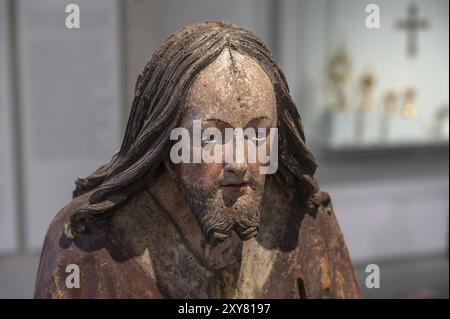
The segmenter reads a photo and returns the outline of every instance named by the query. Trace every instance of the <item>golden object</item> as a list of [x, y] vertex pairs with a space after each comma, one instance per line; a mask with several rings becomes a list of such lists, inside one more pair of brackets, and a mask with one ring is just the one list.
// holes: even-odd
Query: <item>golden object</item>
[[374, 104], [372, 95], [374, 86], [376, 82], [374, 74], [370, 71], [365, 71], [362, 75], [360, 79], [360, 83], [361, 93], [362, 97], [360, 107], [363, 110], [368, 111], [372, 109]]
[[331, 58], [327, 68], [328, 77], [332, 87], [333, 99], [332, 105], [334, 110], [341, 111], [347, 109], [347, 100], [345, 92], [345, 86], [348, 81], [350, 77], [351, 68], [351, 64], [347, 54], [344, 46], [341, 46], [337, 51]]
[[407, 104], [403, 106], [402, 111], [402, 115], [406, 118], [412, 118], [416, 116], [417, 112], [416, 106], [413, 104]]
[[415, 96], [415, 92], [413, 88], [407, 88], [404, 95], [404, 103], [402, 109], [402, 115], [406, 118], [411, 118], [415, 117], [417, 113], [417, 109], [415, 104], [414, 102]]
[[394, 91], [392, 90], [388, 90], [390, 91], [387, 91], [384, 97], [384, 116], [387, 117], [391, 117], [395, 115], [396, 109], [397, 97]]

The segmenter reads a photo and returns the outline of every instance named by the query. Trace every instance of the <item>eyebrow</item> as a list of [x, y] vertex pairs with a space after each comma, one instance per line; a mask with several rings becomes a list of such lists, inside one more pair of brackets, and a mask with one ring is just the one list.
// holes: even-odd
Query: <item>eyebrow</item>
[[255, 121], [259, 121], [264, 119], [268, 119], [268, 117], [264, 115], [260, 116], [259, 116], [252, 119], [246, 124], [250, 124], [248, 123]]
[[[222, 126], [227, 127], [233, 127], [231, 124], [225, 121], [215, 118], [211, 117], [213, 118], [208, 118], [204, 121], [209, 122], [213, 122], [220, 123]], [[244, 126], [247, 127], [248, 127], [248, 125], [254, 122], [257, 122], [264, 119], [268, 120], [268, 117], [264, 115], [260, 116], [258, 116], [254, 118], [253, 118]]]
[[208, 118], [204, 121], [209, 122], [215, 122], [221, 124], [221, 126], [226, 127], [231, 127], [233, 126], [229, 123], [225, 121], [215, 118]]

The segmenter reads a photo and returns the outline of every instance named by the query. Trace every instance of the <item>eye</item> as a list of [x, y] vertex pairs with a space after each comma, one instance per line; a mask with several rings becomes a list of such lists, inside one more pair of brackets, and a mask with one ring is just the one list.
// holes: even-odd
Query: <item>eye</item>
[[206, 136], [202, 136], [202, 146], [211, 145], [211, 146], [214, 145], [218, 143], [218, 141], [215, 135], [214, 134], [210, 134]]
[[256, 134], [250, 138], [253, 142], [262, 142], [266, 141], [268, 135], [267, 133], [267, 129], [263, 128], [258, 128]]
[[261, 142], [266, 140], [266, 136], [260, 136], [262, 137], [253, 136], [255, 137], [251, 137], [251, 140], [254, 142]]

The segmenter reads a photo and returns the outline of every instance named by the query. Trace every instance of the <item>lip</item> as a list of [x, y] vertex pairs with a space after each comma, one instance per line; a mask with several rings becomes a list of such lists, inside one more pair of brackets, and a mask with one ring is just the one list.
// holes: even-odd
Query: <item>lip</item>
[[249, 183], [245, 182], [243, 182], [239, 184], [231, 184], [221, 185], [221, 188], [225, 190], [236, 192], [243, 192], [248, 186], [249, 188]]

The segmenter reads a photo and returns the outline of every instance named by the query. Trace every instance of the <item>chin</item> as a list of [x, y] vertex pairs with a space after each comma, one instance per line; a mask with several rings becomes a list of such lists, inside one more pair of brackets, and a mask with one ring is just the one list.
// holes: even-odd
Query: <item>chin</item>
[[225, 234], [220, 231], [211, 231], [209, 234], [205, 235], [205, 239], [207, 240], [208, 244], [212, 246], [216, 246], [232, 236], [232, 232], [233, 232], [238, 236], [240, 240], [245, 241], [246, 241], [254, 237], [258, 234], [258, 230], [259, 230], [258, 226], [252, 226], [245, 229], [246, 230], [241, 230], [233, 229], [233, 231], [226, 234]]
[[[203, 220], [203, 225], [210, 225], [210, 228], [204, 233], [207, 240], [210, 245], [214, 246], [230, 237], [233, 231], [243, 242], [257, 236], [259, 229], [259, 223], [261, 206], [253, 201], [242, 200], [242, 204], [239, 200], [232, 206], [222, 210], [215, 210], [214, 214], [210, 213], [214, 210], [210, 210], [207, 218]], [[215, 223], [214, 224], [214, 220], [219, 222]], [[222, 221], [228, 221], [225, 223]]]

